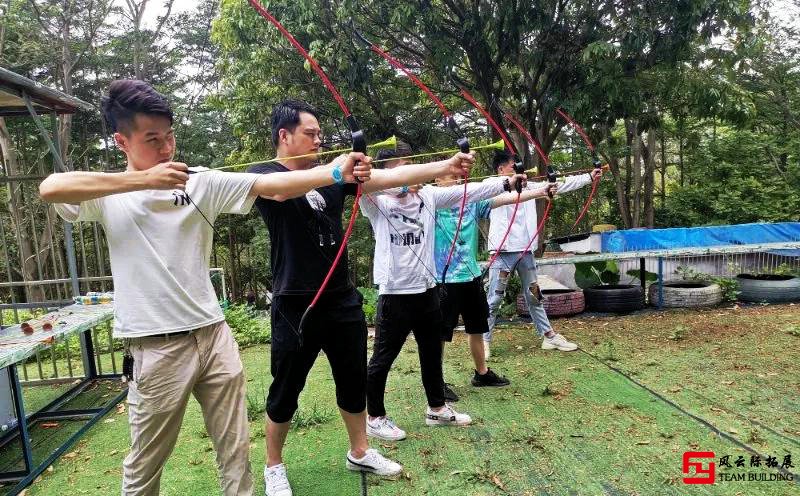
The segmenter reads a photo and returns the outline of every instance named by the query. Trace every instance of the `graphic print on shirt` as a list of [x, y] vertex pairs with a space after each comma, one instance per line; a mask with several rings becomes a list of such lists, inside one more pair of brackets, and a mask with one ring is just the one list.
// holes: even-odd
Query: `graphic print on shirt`
[[184, 191], [176, 190], [171, 193], [174, 197], [173, 201], [173, 205], [178, 206], [190, 205], [190, 200], [188, 194]]
[[326, 207], [326, 202], [323, 196], [319, 192], [315, 190], [310, 190], [305, 196], [310, 205], [313, 210], [320, 212], [324, 211]]
[[316, 190], [312, 190], [305, 194], [306, 199], [314, 214], [314, 218], [309, 220], [308, 226], [311, 232], [316, 232], [320, 248], [326, 245], [332, 246], [336, 245], [336, 240], [324, 212], [327, 206], [327, 203], [323, 195]]
[[394, 207], [390, 208], [389, 212], [389, 216], [394, 226], [394, 232], [389, 233], [391, 244], [399, 246], [410, 246], [419, 245], [424, 242], [425, 231], [425, 227], [424, 223], [421, 219], [420, 214], [424, 206], [424, 202], [420, 202], [420, 206], [416, 213], [416, 218], [409, 217], [402, 212], [402, 208]]

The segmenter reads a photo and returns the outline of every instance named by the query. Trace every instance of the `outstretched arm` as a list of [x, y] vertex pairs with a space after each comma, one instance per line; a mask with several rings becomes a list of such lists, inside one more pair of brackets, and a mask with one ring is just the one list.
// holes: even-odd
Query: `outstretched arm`
[[77, 171], [50, 174], [39, 186], [39, 193], [44, 201], [52, 203], [63, 203], [78, 204], [82, 202], [114, 194], [149, 189], [162, 190], [185, 189], [185, 184], [189, 177], [187, 164], [175, 162], [167, 162], [143, 171], [132, 170], [118, 173], [112, 173]]
[[253, 185], [250, 194], [277, 201], [281, 201], [302, 196], [314, 189], [334, 184], [334, 168], [339, 168], [344, 182], [353, 183], [358, 178], [365, 182], [370, 180], [371, 172], [371, 159], [363, 154], [352, 152], [340, 159], [335, 160], [330, 164], [306, 170], [297, 170], [275, 174], [265, 174], [258, 178]]
[[516, 203], [519, 197], [519, 202], [525, 202], [531, 200], [548, 196], [548, 191], [551, 191], [550, 195], [554, 196], [558, 190], [558, 183], [554, 184], [548, 183], [541, 183], [534, 185], [529, 189], [524, 189], [520, 195], [515, 192], [505, 193], [492, 198], [491, 203], [491, 207], [492, 209], [507, 205]]
[[460, 176], [468, 173], [474, 162], [473, 154], [458, 153], [446, 160], [422, 164], [411, 164], [386, 170], [380, 169], [373, 171], [372, 178], [369, 184], [364, 184], [364, 191], [368, 193], [396, 187], [426, 183], [437, 177], [452, 175]]

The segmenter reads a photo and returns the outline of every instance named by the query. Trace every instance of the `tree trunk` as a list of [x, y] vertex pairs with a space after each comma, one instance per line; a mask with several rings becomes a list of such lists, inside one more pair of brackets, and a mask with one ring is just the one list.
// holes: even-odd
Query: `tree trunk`
[[[11, 221], [11, 230], [15, 235], [20, 256], [19, 267], [16, 269], [25, 281], [33, 281], [38, 279], [35, 249], [33, 245], [33, 239], [26, 230], [25, 215], [24, 209], [26, 204], [22, 183], [9, 182], [7, 206]], [[19, 157], [5, 122], [4, 118], [0, 118], [0, 149], [2, 153], [7, 176], [21, 175], [20, 170]], [[42, 301], [46, 299], [41, 286], [24, 286], [27, 302]], [[9, 260], [13, 271], [14, 267], [13, 261]]]
[[[62, 36], [61, 59], [60, 63], [62, 71], [63, 92], [69, 96], [73, 96], [73, 87], [72, 76], [74, 69], [73, 60], [73, 56], [71, 48], [71, 8], [66, 11], [62, 29]], [[68, 170], [73, 170], [68, 160], [71, 142], [72, 114], [63, 114], [59, 120], [60, 124], [57, 129], [51, 131], [58, 136], [53, 136], [53, 139], [58, 139], [61, 157], [62, 162]]]
[[645, 165], [643, 189], [645, 222], [647, 228], [652, 228], [654, 223], [654, 192], [657, 136], [656, 130], [651, 128], [648, 132], [647, 137], [647, 144], [645, 148], [647, 154], [645, 158]]
[[662, 129], [661, 134], [661, 160], [660, 189], [661, 209], [665, 208], [666, 195], [665, 188], [665, 178], [667, 170], [666, 143], [665, 131], [666, 130]]
[[[609, 164], [609, 168], [611, 172], [614, 183], [617, 200], [617, 205], [624, 228], [629, 228], [631, 225], [630, 211], [626, 200], [625, 187], [625, 180], [623, 177], [623, 171], [620, 170], [619, 157], [600, 152], [604, 160]], [[615, 139], [612, 134], [613, 130], [609, 127], [603, 126], [603, 134], [608, 142], [613, 144]], [[612, 145], [611, 149], [615, 148]]]
[[632, 153], [630, 171], [628, 183], [630, 186], [629, 195], [632, 206], [632, 227], [637, 227], [641, 226], [642, 207], [642, 184], [643, 180], [642, 167], [642, 147], [641, 136], [638, 127], [638, 121], [632, 118], [629, 122], [628, 130]]

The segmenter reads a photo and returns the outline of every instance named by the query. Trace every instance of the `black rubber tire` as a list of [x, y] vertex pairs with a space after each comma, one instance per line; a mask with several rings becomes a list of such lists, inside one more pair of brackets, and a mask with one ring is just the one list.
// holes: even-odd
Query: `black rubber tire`
[[[585, 310], [585, 299], [582, 291], [569, 289], [550, 289], [542, 291], [544, 298], [543, 303], [547, 317], [564, 317], [579, 314]], [[520, 316], [525, 316], [530, 317], [528, 309], [523, 295], [521, 293], [516, 300], [517, 312]]]
[[586, 304], [586, 308], [592, 311], [601, 312], [623, 313], [635, 311], [643, 308], [645, 304], [643, 289], [638, 285], [602, 285], [584, 289], [584, 293]]
[[[687, 281], [674, 281], [663, 283], [663, 302], [662, 306], [665, 308], [684, 308], [713, 306], [722, 302], [723, 296], [722, 288], [718, 284], [705, 282]], [[659, 304], [659, 292], [658, 283], [653, 283], [648, 290], [648, 298], [651, 306], [657, 307]]]
[[739, 274], [736, 279], [739, 287], [739, 291], [738, 300], [746, 302], [757, 302], [776, 303], [800, 301], [800, 278], [789, 276], [783, 276], [768, 274]]

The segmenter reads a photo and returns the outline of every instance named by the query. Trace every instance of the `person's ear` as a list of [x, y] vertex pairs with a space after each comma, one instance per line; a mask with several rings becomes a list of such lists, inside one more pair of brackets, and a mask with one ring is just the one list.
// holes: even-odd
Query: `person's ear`
[[129, 138], [123, 134], [119, 132], [115, 132], [113, 136], [117, 147], [125, 153], [127, 153], [130, 151], [130, 147]]

